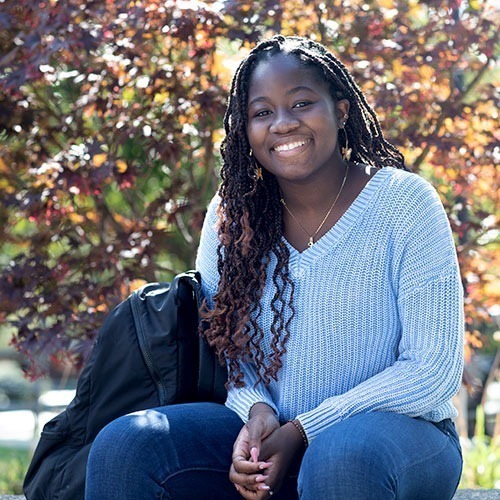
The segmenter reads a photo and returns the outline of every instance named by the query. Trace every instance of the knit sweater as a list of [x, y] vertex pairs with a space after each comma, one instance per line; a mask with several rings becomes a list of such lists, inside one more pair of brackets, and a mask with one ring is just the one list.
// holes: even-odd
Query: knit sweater
[[[257, 381], [255, 366], [251, 362], [243, 365], [245, 387], [229, 389], [226, 404], [246, 422], [251, 405], [264, 401], [275, 410], [281, 422], [296, 418], [300, 421], [310, 441], [328, 427], [358, 414], [376, 411], [393, 412], [434, 421], [455, 417], [457, 413], [451, 401], [460, 386], [463, 363], [463, 295], [453, 238], [445, 211], [434, 188], [418, 175], [389, 167], [378, 170], [337, 223], [311, 247], [299, 252], [286, 241], [290, 254], [289, 270], [295, 287], [294, 302], [295, 314], [290, 325], [290, 333], [278, 378], [266, 387]], [[221, 200], [216, 196], [210, 204], [202, 232], [196, 267], [201, 272], [205, 296], [213, 298], [218, 286], [217, 256], [216, 207]], [[270, 304], [275, 291], [271, 278], [277, 260], [273, 256], [269, 264], [259, 320], [265, 334], [261, 348], [269, 353], [270, 327], [273, 317]]]

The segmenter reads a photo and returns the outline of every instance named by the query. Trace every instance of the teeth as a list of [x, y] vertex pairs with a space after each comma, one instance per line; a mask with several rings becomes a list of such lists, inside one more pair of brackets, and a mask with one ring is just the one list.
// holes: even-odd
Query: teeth
[[291, 149], [297, 148], [307, 143], [309, 141], [301, 141], [299, 142], [295, 142], [278, 146], [277, 145], [274, 149], [279, 152], [293, 150]]

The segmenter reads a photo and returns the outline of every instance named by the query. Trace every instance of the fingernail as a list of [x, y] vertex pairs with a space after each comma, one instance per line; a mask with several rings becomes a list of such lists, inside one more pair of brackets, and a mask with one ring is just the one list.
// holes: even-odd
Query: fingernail
[[259, 464], [259, 469], [261, 469], [261, 470], [269, 467], [273, 464], [269, 462], [263, 462]]
[[263, 484], [264, 485], [260, 485], [259, 484], [258, 489], [263, 490], [270, 490], [270, 486]]
[[251, 453], [251, 457], [255, 463], [256, 462], [258, 461], [258, 451], [256, 447], [252, 447], [250, 451]]
[[255, 477], [255, 481], [258, 482], [262, 482], [266, 480], [266, 476], [262, 475], [259, 475]]

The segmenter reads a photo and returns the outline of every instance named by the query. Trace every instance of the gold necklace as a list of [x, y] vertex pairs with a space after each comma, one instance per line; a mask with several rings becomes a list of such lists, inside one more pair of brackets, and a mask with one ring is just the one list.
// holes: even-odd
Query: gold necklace
[[349, 170], [349, 164], [347, 164], [345, 174], [340, 188], [331, 206], [321, 222], [313, 234], [311, 235], [297, 219], [290, 210], [285, 201], [284, 198], [279, 199], [289, 214], [296, 223], [304, 232], [309, 238], [308, 245], [309, 248], [313, 246], [315, 237], [319, 232], [325, 223], [332, 211], [336, 204], [345, 185]]

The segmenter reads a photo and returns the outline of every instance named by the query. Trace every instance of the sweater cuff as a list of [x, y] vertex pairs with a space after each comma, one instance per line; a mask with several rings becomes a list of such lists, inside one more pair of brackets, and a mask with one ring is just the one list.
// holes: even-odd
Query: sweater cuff
[[253, 387], [245, 387], [241, 388], [233, 388], [229, 389], [227, 399], [225, 405], [230, 409], [237, 413], [241, 420], [246, 423], [248, 421], [250, 409], [257, 403], [264, 403], [270, 407], [274, 411], [277, 416], [279, 416], [278, 409], [268, 394]]
[[237, 413], [244, 422], [248, 421], [250, 408], [255, 404], [260, 402], [269, 405], [279, 418], [279, 412], [268, 390], [259, 379], [255, 368], [252, 363], [242, 363], [241, 367], [245, 386], [240, 388], [237, 388], [233, 386], [229, 388], [226, 402], [226, 406]]
[[300, 414], [296, 418], [301, 424], [308, 441], [310, 443], [326, 428], [345, 419], [345, 415], [340, 414], [340, 412], [332, 411], [332, 408], [328, 405], [323, 404], [306, 413]]

